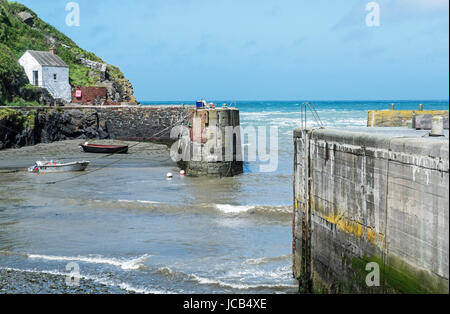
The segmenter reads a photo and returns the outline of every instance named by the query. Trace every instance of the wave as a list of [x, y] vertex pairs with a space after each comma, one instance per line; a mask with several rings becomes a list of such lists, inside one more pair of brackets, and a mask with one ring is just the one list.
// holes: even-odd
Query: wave
[[116, 202], [121, 203], [130, 203], [147, 204], [160, 204], [160, 202], [153, 201], [139, 200], [119, 200]]
[[75, 199], [68, 199], [68, 201], [72, 201], [81, 206], [85, 205], [106, 208], [113, 208], [134, 209], [155, 211], [167, 213], [183, 213], [196, 211], [201, 213], [212, 214], [219, 212], [223, 214], [232, 214], [236, 215], [243, 214], [276, 215], [292, 215], [292, 205], [278, 205], [274, 206], [268, 205], [242, 205], [220, 204], [211, 203], [189, 204], [184, 203], [180, 204], [160, 203], [160, 202], [141, 200], [120, 200], [116, 201], [104, 200], [85, 200], [81, 202]]
[[239, 290], [262, 289], [285, 290], [288, 288], [297, 288], [297, 285], [283, 284], [267, 284], [263, 283], [253, 284], [248, 284], [228, 282], [221, 280], [202, 277], [193, 274], [189, 277], [200, 284], [207, 285], [212, 285]]
[[91, 199], [80, 200], [78, 199], [68, 199], [70, 198], [64, 200], [78, 206], [83, 206], [87, 205], [92, 207], [103, 208], [115, 208], [134, 209], [132, 208], [156, 209], [160, 202], [148, 200], [128, 200], [124, 199], [118, 200], [113, 200]]
[[[289, 127], [290, 128], [300, 126], [302, 121], [300, 113], [296, 112], [266, 111], [268, 112], [253, 112], [241, 113], [242, 117], [242, 125], [245, 126], [255, 122], [259, 124], [260, 123], [269, 126], [277, 126], [283, 128]], [[350, 111], [326, 111], [317, 111], [323, 124], [328, 127], [366, 126], [367, 122], [367, 111], [358, 111], [354, 112]], [[313, 126], [320, 126], [310, 115], [308, 125]]]
[[226, 274], [226, 278], [233, 279], [248, 278], [246, 279], [253, 278], [257, 279], [260, 278], [269, 279], [273, 282], [278, 282], [281, 280], [292, 280], [292, 270], [291, 266], [285, 265], [272, 270], [267, 270], [256, 267], [254, 268], [238, 268], [231, 270]]
[[223, 204], [217, 204], [216, 207], [218, 210], [227, 214], [232, 213], [237, 213], [248, 212], [249, 210], [254, 209], [255, 206], [242, 206]]
[[58, 256], [54, 256], [35, 254], [23, 254], [31, 259], [38, 259], [50, 261], [75, 261], [87, 263], [98, 264], [106, 264], [111, 265], [122, 268], [124, 270], [135, 270], [140, 269], [145, 267], [144, 262], [152, 255], [145, 254], [139, 257], [129, 260], [124, 260], [113, 258], [107, 258], [100, 256], [87, 256], [89, 257], [81, 256], [76, 257]]
[[64, 273], [56, 270], [47, 270], [25, 269], [21, 269], [6, 267], [1, 267], [0, 269], [17, 272], [25, 273], [46, 274], [65, 277], [69, 275], [74, 278], [86, 280], [90, 280], [96, 283], [112, 287], [117, 287], [123, 290], [130, 292], [142, 294], [164, 294], [171, 293], [168, 291], [159, 290], [140, 287], [135, 287], [129, 283], [121, 282], [117, 282], [110, 279], [106, 279], [98, 276], [86, 275], [82, 275], [80, 274], [76, 275], [68, 273]]
[[158, 273], [162, 275], [173, 277], [177, 277], [182, 280], [186, 280], [195, 282], [202, 285], [211, 285], [239, 290], [262, 289], [285, 290], [289, 288], [297, 288], [297, 285], [283, 284], [277, 283], [273, 284], [259, 283], [254, 284], [250, 284], [232, 282], [228, 282], [223, 280], [204, 277], [199, 276], [195, 274], [188, 274], [170, 269], [169, 267], [162, 267], [158, 269]]
[[286, 255], [282, 255], [274, 257], [264, 257], [260, 258], [246, 259], [243, 264], [257, 265], [269, 263], [273, 262], [286, 260], [290, 258], [291, 258], [291, 254], [284, 254]]
[[288, 215], [292, 214], [292, 206], [287, 206], [281, 205], [283, 206], [253, 205], [241, 205], [219, 204], [215, 204], [216, 209], [223, 213], [228, 214], [238, 214], [242, 213], [255, 214], [275, 214]]

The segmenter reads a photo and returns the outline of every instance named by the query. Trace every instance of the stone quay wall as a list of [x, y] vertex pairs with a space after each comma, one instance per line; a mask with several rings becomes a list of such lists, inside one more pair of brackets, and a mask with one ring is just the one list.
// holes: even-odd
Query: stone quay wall
[[124, 106], [104, 107], [82, 106], [66, 106], [64, 107], [0, 107], [0, 149], [45, 143], [69, 139], [109, 139], [147, 141], [153, 141], [157, 140], [170, 141], [170, 132], [173, 126], [182, 124], [187, 125], [190, 108], [178, 106]]
[[[349, 293], [449, 293], [449, 143], [447, 138], [392, 137], [338, 130], [316, 129], [295, 129], [294, 134], [295, 151], [294, 176], [293, 257], [293, 273], [300, 283], [300, 290], [307, 292]], [[366, 280], [370, 270], [376, 270], [377, 264], [380, 276], [377, 286], [368, 285]]]

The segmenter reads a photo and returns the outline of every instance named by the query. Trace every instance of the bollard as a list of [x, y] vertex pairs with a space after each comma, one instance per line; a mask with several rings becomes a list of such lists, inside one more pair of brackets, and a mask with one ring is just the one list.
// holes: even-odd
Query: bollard
[[436, 116], [432, 118], [431, 133], [430, 131], [429, 136], [438, 137], [444, 136], [444, 121], [443, 117], [440, 116]]

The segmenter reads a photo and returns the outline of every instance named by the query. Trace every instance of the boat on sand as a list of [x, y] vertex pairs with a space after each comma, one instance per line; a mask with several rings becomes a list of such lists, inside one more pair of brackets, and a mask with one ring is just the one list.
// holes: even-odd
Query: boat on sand
[[63, 163], [56, 161], [37, 161], [34, 166], [28, 168], [28, 172], [39, 173], [48, 173], [65, 172], [80, 171], [84, 171], [87, 167], [89, 165], [89, 161], [77, 161], [73, 162]]
[[128, 153], [128, 145], [103, 145], [84, 143], [86, 144], [81, 144], [79, 145], [83, 148], [84, 152], [93, 153], [115, 154], [124, 154]]

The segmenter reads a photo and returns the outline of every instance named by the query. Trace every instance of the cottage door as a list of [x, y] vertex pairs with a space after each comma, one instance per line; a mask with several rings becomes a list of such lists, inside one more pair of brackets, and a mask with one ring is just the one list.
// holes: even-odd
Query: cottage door
[[38, 76], [38, 71], [33, 71], [33, 85], [37, 86], [39, 85]]

